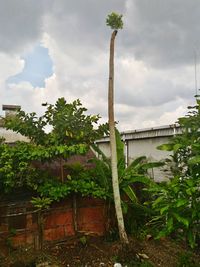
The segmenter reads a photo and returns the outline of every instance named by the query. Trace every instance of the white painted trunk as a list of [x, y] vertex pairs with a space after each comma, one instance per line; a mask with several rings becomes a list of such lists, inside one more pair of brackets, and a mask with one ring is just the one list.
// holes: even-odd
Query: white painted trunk
[[109, 120], [110, 140], [111, 158], [112, 180], [113, 190], [115, 207], [118, 225], [120, 239], [123, 244], [127, 244], [128, 240], [124, 225], [124, 221], [123, 216], [121, 205], [121, 200], [119, 186], [118, 174], [117, 163], [117, 155], [116, 142], [115, 129], [114, 108], [114, 43], [117, 32], [118, 31], [113, 31], [110, 42], [110, 53], [109, 70], [109, 74], [108, 95], [108, 114]]

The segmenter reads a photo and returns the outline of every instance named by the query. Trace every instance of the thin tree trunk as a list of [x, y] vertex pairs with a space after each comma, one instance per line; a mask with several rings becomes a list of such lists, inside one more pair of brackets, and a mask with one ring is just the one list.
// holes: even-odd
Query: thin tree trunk
[[116, 142], [115, 129], [114, 108], [114, 44], [115, 38], [117, 34], [117, 30], [114, 30], [111, 36], [110, 45], [110, 53], [109, 70], [108, 101], [108, 110], [109, 124], [110, 138], [111, 160], [112, 178], [113, 190], [115, 207], [118, 225], [120, 239], [123, 244], [128, 244], [128, 240], [124, 225], [124, 221], [122, 211], [121, 205], [121, 201], [119, 187], [118, 173], [117, 164], [117, 155]]
[[73, 218], [74, 230], [76, 234], [78, 229], [77, 222], [77, 197], [75, 193], [73, 195], [73, 205], [72, 203], [73, 211]]
[[60, 158], [60, 171], [62, 184], [64, 181], [64, 173], [63, 164], [63, 160], [64, 159]]
[[37, 215], [37, 219], [38, 233], [38, 246], [37, 250], [38, 248], [41, 252], [43, 250], [43, 246], [44, 234], [44, 220], [43, 211], [41, 210], [39, 210]]

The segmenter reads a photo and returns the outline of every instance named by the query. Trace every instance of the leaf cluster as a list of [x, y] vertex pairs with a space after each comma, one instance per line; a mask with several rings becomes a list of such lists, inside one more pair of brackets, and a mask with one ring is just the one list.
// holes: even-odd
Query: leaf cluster
[[116, 12], [112, 12], [112, 13], [108, 15], [106, 21], [106, 25], [111, 27], [111, 29], [115, 30], [122, 29], [123, 27], [123, 21], [122, 19], [123, 15], [115, 13]]
[[159, 237], [168, 235], [172, 233], [179, 233], [180, 238], [185, 238], [191, 247], [195, 247], [200, 237], [200, 207], [199, 203], [200, 199], [200, 100], [197, 99], [197, 104], [193, 107], [189, 107], [188, 115], [178, 120], [180, 126], [182, 130], [182, 133], [173, 137], [171, 141], [167, 144], [161, 145], [159, 149], [170, 151], [173, 152], [171, 162], [173, 163], [171, 169], [173, 176], [168, 183], [154, 186], [151, 190], [155, 197], [152, 206], [158, 213], [158, 217], [153, 220], [161, 223], [161, 230], [158, 236]]
[[107, 199], [105, 198], [110, 197], [109, 194], [105, 188], [101, 186], [96, 177], [95, 172], [93, 168], [89, 169], [88, 169], [79, 163], [75, 164], [72, 164], [67, 166], [69, 174], [68, 173], [67, 178], [63, 183], [58, 180], [53, 179], [49, 179], [42, 184], [38, 186], [37, 190], [42, 197], [47, 197], [55, 201], [58, 201], [72, 193], [78, 193], [82, 195], [83, 196], [92, 196], [98, 198], [102, 198]]
[[[93, 126], [98, 123], [99, 115], [86, 115], [87, 108], [82, 107], [81, 101], [77, 100], [68, 104], [64, 98], [59, 98], [55, 105], [47, 104], [42, 104], [47, 108], [43, 116], [37, 117], [35, 112], [28, 114], [21, 110], [18, 111], [15, 117], [11, 116], [7, 117], [4, 122], [5, 127], [23, 135], [29, 138], [30, 142], [18, 142], [14, 145], [5, 144], [2, 139], [0, 146], [0, 183], [1, 193], [10, 192], [18, 188], [27, 188], [37, 192], [42, 196], [48, 196], [55, 200], [65, 196], [73, 191], [80, 191], [84, 194], [95, 192], [94, 195], [100, 194], [94, 184], [89, 185], [89, 180], [84, 185], [82, 180], [74, 181], [69, 182], [61, 188], [61, 183], [57, 182], [57, 177], [52, 178], [52, 174], [49, 174], [48, 169], [44, 172], [36, 167], [38, 162], [42, 164], [56, 160], [60, 163], [60, 169], [64, 177], [64, 161], [73, 155], [84, 155], [88, 150], [91, 144], [97, 139], [102, 137], [107, 131], [107, 125]], [[49, 185], [49, 194], [45, 194], [45, 190]], [[46, 128], [50, 129], [47, 133]], [[86, 189], [88, 186], [88, 192]]]
[[[21, 109], [17, 112], [15, 116], [5, 118], [5, 127], [23, 135], [24, 136], [28, 137], [31, 142], [37, 145], [48, 146], [69, 145], [67, 146], [78, 144], [85, 144], [89, 145], [99, 138], [101, 138], [107, 130], [107, 125], [101, 125], [98, 127], [94, 128], [94, 125], [97, 124], [100, 117], [99, 115], [86, 115], [87, 109], [83, 107], [79, 99], [76, 100], [71, 103], [67, 103], [64, 98], [59, 98], [54, 105], [46, 103], [42, 105], [47, 108], [42, 116], [38, 117], [35, 112], [30, 113], [26, 113]], [[51, 131], [47, 132], [47, 129]]]
[[[150, 216], [151, 210], [147, 207], [143, 205], [145, 193], [141, 193], [145, 187], [147, 187], [151, 183], [151, 179], [148, 175], [147, 171], [152, 168], [161, 166], [164, 164], [161, 162], [148, 162], [146, 157], [144, 156], [139, 157], [132, 161], [129, 166], [126, 166], [124, 151], [124, 144], [121, 138], [120, 134], [116, 129], [117, 158], [118, 160], [117, 166], [118, 168], [118, 172], [120, 192], [122, 196], [122, 208], [125, 215], [125, 220], [126, 226], [129, 232], [137, 231], [139, 226], [145, 223], [146, 219]], [[109, 158], [100, 150], [98, 146], [93, 146], [93, 149], [97, 152], [98, 158], [92, 160], [95, 164], [94, 170], [96, 174], [96, 178], [101, 187], [105, 188], [108, 193], [108, 196], [112, 201], [113, 197], [112, 184], [112, 180], [111, 163]]]

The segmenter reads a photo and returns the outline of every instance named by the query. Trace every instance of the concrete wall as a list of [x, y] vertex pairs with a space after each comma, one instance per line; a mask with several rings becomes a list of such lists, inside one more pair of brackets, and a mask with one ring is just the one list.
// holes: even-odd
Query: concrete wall
[[[180, 134], [181, 130], [179, 126], [175, 125], [166, 126], [150, 128], [132, 131], [124, 132], [120, 133], [125, 144], [125, 153], [127, 164], [129, 164], [136, 158], [140, 156], [146, 156], [149, 161], [157, 161], [162, 160], [168, 157], [170, 157], [170, 153], [166, 151], [161, 151], [156, 148], [160, 145], [169, 142], [170, 138], [176, 134]], [[163, 171], [163, 168], [154, 168], [151, 172], [151, 176], [157, 181], [167, 180], [170, 175], [169, 171]], [[110, 153], [109, 138], [105, 138], [97, 141], [97, 143], [101, 150], [104, 152], [106, 156], [110, 157]]]
[[17, 141], [23, 141], [27, 142], [28, 140], [29, 139], [25, 137], [20, 134], [16, 133], [11, 130], [6, 130], [5, 128], [1, 127], [0, 128], [0, 139], [1, 137], [5, 138], [7, 144], [8, 143], [15, 143]]
[[[12, 131], [13, 130], [6, 130], [4, 127], [3, 117], [1, 115], [0, 117], [0, 138], [4, 138], [6, 143], [15, 143], [17, 141], [23, 141], [28, 142], [28, 138], [25, 137], [20, 134], [17, 133]], [[2, 105], [2, 109], [5, 113], [5, 117], [10, 116], [15, 116], [16, 111], [21, 107], [17, 105]]]

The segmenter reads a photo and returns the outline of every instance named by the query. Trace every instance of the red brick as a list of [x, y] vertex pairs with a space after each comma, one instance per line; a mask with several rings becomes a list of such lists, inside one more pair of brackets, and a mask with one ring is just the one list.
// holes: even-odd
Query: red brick
[[32, 221], [32, 214], [28, 214], [26, 217], [26, 228], [31, 229], [32, 227], [33, 222]]
[[65, 228], [60, 226], [61, 227], [53, 228], [52, 228], [44, 230], [44, 240], [48, 241], [52, 241], [62, 239], [66, 237]]
[[73, 224], [73, 220], [72, 211], [68, 210], [70, 211], [60, 212], [52, 212], [46, 216], [48, 217], [45, 218], [45, 229], [46, 229], [62, 225], [71, 224]]
[[71, 236], [75, 235], [75, 232], [73, 224], [66, 224], [64, 227], [66, 236]]
[[104, 209], [101, 207], [93, 207], [95, 208], [89, 207], [91, 208], [80, 208], [78, 212], [78, 221], [81, 222], [85, 223], [88, 222], [93, 221], [94, 223], [94, 221], [98, 222], [100, 221], [104, 221]]
[[26, 243], [26, 237], [25, 233], [19, 233], [21, 234], [17, 233], [13, 238], [12, 236], [12, 244], [17, 247], [18, 246], [25, 245]]
[[99, 235], [103, 235], [105, 232], [106, 225], [105, 218], [105, 213], [103, 207], [96, 207], [92, 208], [83, 208], [79, 209], [78, 216], [78, 230], [81, 231], [89, 233], [87, 234], [91, 233]]
[[31, 231], [30, 233], [26, 233], [26, 244], [30, 244], [30, 245], [34, 243], [34, 235]]

